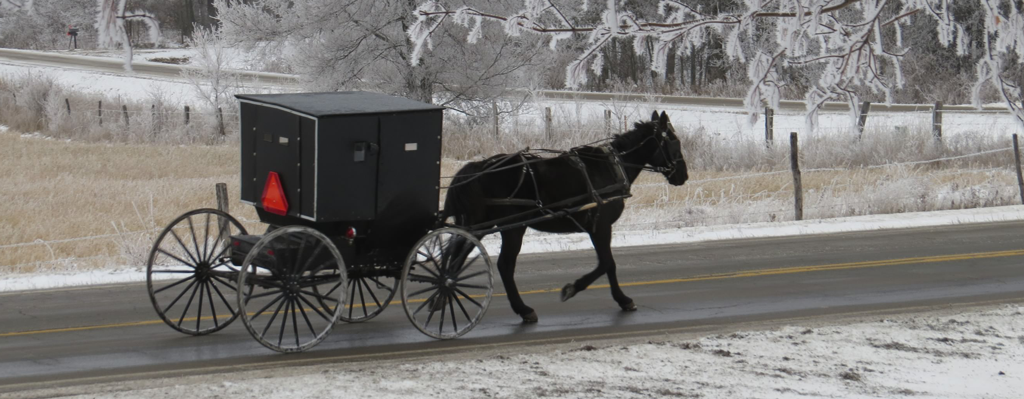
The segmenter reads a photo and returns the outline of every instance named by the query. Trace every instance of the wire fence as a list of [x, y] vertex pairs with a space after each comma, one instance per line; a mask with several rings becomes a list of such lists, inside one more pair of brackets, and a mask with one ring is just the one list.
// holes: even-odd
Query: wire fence
[[[804, 185], [804, 214], [812, 218], [822, 218], [887, 213], [1008, 205], [1020, 203], [1019, 185], [1013, 184], [1013, 148], [1009, 147], [917, 161], [884, 163], [851, 168], [811, 168], [802, 171], [805, 180], [816, 174], [838, 174], [828, 182], [817, 185]], [[627, 209], [621, 221], [616, 225], [618, 230], [644, 230], [708, 226], [724, 224], [794, 220], [793, 196], [795, 192], [790, 170], [742, 172], [729, 176], [691, 179], [681, 191], [657, 181], [657, 176], [649, 176], [648, 181], [632, 185], [634, 197], [627, 204]], [[84, 262], [103, 260], [109, 263], [125, 262], [125, 255], [116, 251], [101, 256], [55, 256], [53, 248], [65, 244], [93, 242], [97, 241], [121, 244], [156, 235], [163, 227], [143, 229], [118, 231], [114, 233], [48, 240], [42, 239], [0, 245], [0, 252], [37, 247], [50, 254], [45, 259], [0, 266], [2, 273], [18, 273], [47, 265], [65, 268]], [[922, 169], [924, 165], [980, 157], [988, 157], [1005, 153], [1005, 166], [973, 169], [933, 170]], [[920, 186], [932, 188], [915, 190], [907, 187], [909, 181], [934, 179], [941, 180], [951, 176], [969, 177], [990, 174], [976, 183], [965, 179], [960, 190], [943, 190], [934, 188], [941, 185], [927, 183]], [[843, 181], [868, 171], [896, 169], [911, 172], [902, 178], [888, 174], [871, 185]], [[768, 188], [737, 187], [735, 183], [745, 181], [769, 182]], [[239, 221], [248, 226], [259, 224], [259, 220], [237, 217]], [[147, 247], [134, 252], [149, 252]], [[136, 245], [152, 245], [148, 241]]]

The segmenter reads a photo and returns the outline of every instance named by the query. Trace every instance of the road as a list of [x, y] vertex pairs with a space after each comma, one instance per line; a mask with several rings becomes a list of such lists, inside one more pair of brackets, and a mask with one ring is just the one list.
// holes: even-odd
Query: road
[[[743, 98], [720, 98], [618, 93], [606, 93], [550, 90], [538, 90], [531, 93], [538, 97], [557, 100], [611, 102], [654, 102], [663, 104], [744, 109]], [[56, 53], [8, 49], [0, 49], [0, 63], [6, 63], [80, 69], [100, 72], [121, 74], [125, 72], [121, 58], [74, 55], [66, 52]], [[179, 78], [182, 70], [195, 67], [143, 61], [135, 61], [133, 65], [134, 74], [163, 78]], [[298, 87], [298, 78], [294, 75], [247, 71], [234, 71], [244, 79], [253, 83], [284, 87]], [[923, 112], [932, 110], [933, 104], [871, 104], [870, 108], [871, 112]], [[805, 101], [783, 100], [780, 104], [780, 110], [798, 112], [803, 112], [807, 109]], [[849, 110], [849, 104], [844, 102], [827, 102], [820, 109], [826, 112], [845, 112]], [[978, 109], [968, 105], [945, 105], [942, 112], [977, 113]], [[1006, 107], [996, 106], [985, 106], [982, 111], [1002, 113], [1008, 112]]]
[[718, 326], [865, 311], [896, 311], [912, 307], [1024, 298], [1024, 222], [997, 223], [766, 239], [755, 239], [616, 249], [620, 279], [640, 309], [631, 313], [620, 312], [605, 286], [595, 286], [563, 304], [558, 299], [557, 289], [594, 266], [594, 256], [589, 251], [523, 255], [518, 268], [520, 288], [526, 301], [541, 315], [538, 325], [521, 325], [502, 296], [496, 298], [482, 323], [466, 336], [452, 341], [435, 341], [419, 333], [406, 319], [400, 304], [393, 304], [378, 318], [362, 324], [341, 325], [319, 346], [304, 354], [282, 355], [270, 352], [248, 336], [240, 321], [211, 336], [193, 337], [180, 334], [161, 323], [151, 308], [143, 283], [0, 294], [0, 393], [53, 386], [317, 363], [434, 355], [504, 345], [521, 345], [656, 334], [704, 326]]
[[[0, 63], [80, 69], [91, 71], [119, 74], [125, 73], [123, 59], [119, 58], [74, 55], [69, 53], [56, 53], [9, 49], [0, 49]], [[183, 69], [198, 69], [194, 67], [145, 61], [136, 61], [131, 64], [135, 75], [171, 79], [179, 79]], [[286, 86], [295, 85], [298, 79], [293, 75], [247, 71], [232, 71], [240, 76], [243, 80], [255, 83], [276, 86]]]

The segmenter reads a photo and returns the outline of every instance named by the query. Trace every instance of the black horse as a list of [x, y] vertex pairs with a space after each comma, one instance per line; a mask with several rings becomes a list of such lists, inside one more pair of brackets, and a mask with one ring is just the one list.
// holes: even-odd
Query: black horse
[[[513, 310], [528, 324], [538, 321], [537, 313], [523, 302], [514, 279], [516, 262], [527, 226], [545, 232], [568, 233], [584, 231], [589, 234], [597, 254], [598, 264], [596, 268], [563, 288], [561, 300], [565, 301], [586, 288], [602, 275], [607, 274], [613, 297], [624, 311], [636, 311], [635, 303], [620, 290], [611, 249], [612, 226], [622, 214], [629, 187], [644, 169], [661, 172], [671, 185], [683, 185], [689, 177], [678, 139], [667, 115], [654, 112], [651, 122], [635, 123], [634, 129], [613, 138], [608, 145], [578, 147], [553, 157], [544, 158], [527, 152], [496, 155], [486, 160], [467, 164], [454, 177], [447, 194], [442, 221], [454, 216], [456, 224], [478, 232], [490, 229], [501, 231], [502, 245], [497, 266]], [[541, 221], [528, 222], [544, 215], [549, 216]]]

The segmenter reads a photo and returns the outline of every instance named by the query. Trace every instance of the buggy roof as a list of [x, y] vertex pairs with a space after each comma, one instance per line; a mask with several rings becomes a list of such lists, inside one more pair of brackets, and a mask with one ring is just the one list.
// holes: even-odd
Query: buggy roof
[[269, 94], [247, 95], [235, 95], [239, 100], [249, 102], [279, 107], [318, 118], [330, 116], [343, 115], [376, 114], [438, 110], [444, 110], [442, 107], [405, 98], [370, 92], [349, 91], [345, 92]]

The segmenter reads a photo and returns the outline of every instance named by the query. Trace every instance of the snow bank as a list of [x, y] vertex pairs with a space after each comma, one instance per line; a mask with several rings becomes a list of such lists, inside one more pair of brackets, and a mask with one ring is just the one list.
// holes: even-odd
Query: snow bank
[[[760, 331], [730, 332], [702, 337], [684, 333], [653, 338], [587, 342], [466, 353], [427, 359], [382, 360], [113, 384], [90, 388], [89, 398], [180, 397], [210, 398], [229, 397], [320, 398], [372, 397], [377, 398], [591, 398], [794, 398], [813, 397], [872, 398], [883, 397], [972, 398], [1019, 398], [1024, 386], [1024, 307], [1016, 305], [991, 306], [969, 310], [945, 310], [889, 317], [863, 316], [839, 320], [808, 322]], [[79, 387], [49, 394], [83, 393]]]

